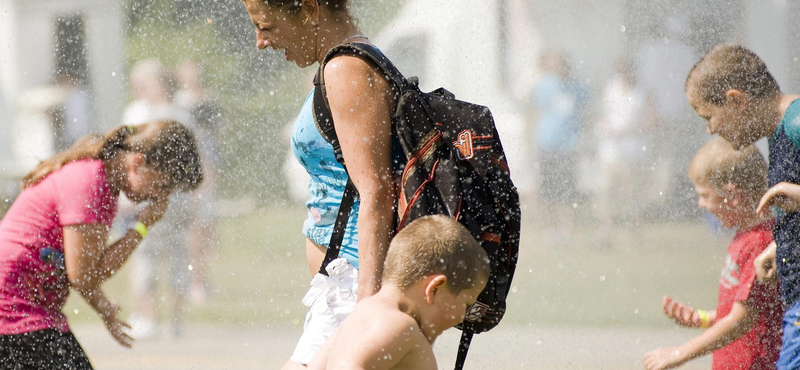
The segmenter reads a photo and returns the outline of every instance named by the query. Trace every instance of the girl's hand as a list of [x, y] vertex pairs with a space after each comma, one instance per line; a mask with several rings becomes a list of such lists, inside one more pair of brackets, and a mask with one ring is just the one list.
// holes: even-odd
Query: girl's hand
[[105, 311], [101, 316], [108, 330], [114, 339], [123, 347], [130, 348], [133, 341], [133, 339], [125, 332], [131, 328], [128, 324], [118, 318], [119, 307], [115, 304], [111, 304], [103, 311]]
[[671, 318], [678, 325], [684, 327], [695, 328], [700, 327], [701, 320], [699, 315], [695, 311], [695, 309], [680, 302], [674, 300], [670, 297], [664, 295], [662, 305], [663, 311], [667, 317]]
[[780, 208], [787, 212], [796, 212], [800, 211], [800, 185], [784, 182], [780, 182], [768, 190], [761, 199], [756, 211], [758, 214], [765, 215], [768, 209], [773, 206]]
[[774, 240], [764, 251], [755, 258], [754, 265], [758, 279], [763, 283], [768, 283], [774, 281], [777, 267], [776, 249], [777, 249], [776, 243]]
[[652, 351], [646, 354], [644, 361], [645, 369], [650, 370], [660, 370], [674, 368], [682, 364], [683, 361], [680, 358], [680, 350], [676, 347], [663, 347]]
[[136, 219], [144, 224], [149, 228], [161, 219], [165, 213], [168, 207], [169, 201], [169, 197], [162, 197], [155, 199], [151, 200], [137, 215]]

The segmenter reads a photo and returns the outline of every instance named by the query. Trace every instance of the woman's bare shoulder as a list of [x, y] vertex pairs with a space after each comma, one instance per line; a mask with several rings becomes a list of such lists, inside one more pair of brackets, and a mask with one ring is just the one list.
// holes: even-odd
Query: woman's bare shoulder
[[[383, 74], [378, 72], [377, 67], [373, 64], [361, 58], [354, 56], [347, 55], [337, 57], [333, 59], [325, 65], [324, 76], [326, 86], [335, 86], [341, 84], [356, 86], [362, 85], [364, 87], [379, 90], [391, 90], [388, 81], [384, 78]], [[367, 84], [362, 84], [359, 82], [367, 82]]]

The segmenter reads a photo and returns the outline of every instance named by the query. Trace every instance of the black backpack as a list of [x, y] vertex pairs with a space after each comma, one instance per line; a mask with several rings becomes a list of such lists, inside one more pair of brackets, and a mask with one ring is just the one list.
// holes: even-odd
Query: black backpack
[[[468, 308], [464, 321], [457, 327], [463, 331], [455, 369], [462, 369], [473, 334], [490, 330], [498, 324], [506, 310], [506, 301], [518, 259], [520, 223], [519, 195], [510, 178], [510, 173], [492, 115], [488, 108], [457, 100], [453, 94], [441, 88], [427, 94], [419, 90], [417, 78], [406, 79], [392, 63], [375, 47], [369, 44], [356, 43], [337, 46], [328, 53], [315, 77], [314, 108], [315, 121], [322, 136], [332, 144], [337, 160], [345, 165], [328, 104], [324, 83], [324, 66], [334, 57], [344, 55], [356, 56], [374, 65], [390, 83], [396, 95], [396, 108], [392, 118], [392, 153], [402, 153], [400, 161], [395, 160], [395, 180], [399, 187], [396, 221], [397, 231], [419, 217], [435, 214], [443, 214], [454, 218], [465, 226], [481, 244], [490, 258], [491, 272], [489, 281], [475, 304]], [[352, 182], [348, 180], [326, 256], [319, 273], [326, 274], [325, 267], [338, 256], [348, 218], [357, 192]]]

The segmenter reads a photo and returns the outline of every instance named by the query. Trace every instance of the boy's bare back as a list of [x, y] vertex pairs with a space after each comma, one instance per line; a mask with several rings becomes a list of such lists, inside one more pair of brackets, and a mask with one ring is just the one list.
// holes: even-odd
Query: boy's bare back
[[400, 370], [407, 369], [436, 370], [437, 366], [431, 344], [421, 331], [418, 322], [401, 307], [396, 300], [379, 293], [359, 303], [349, 317], [325, 343], [308, 366], [308, 370], [361, 369], [389, 369]]

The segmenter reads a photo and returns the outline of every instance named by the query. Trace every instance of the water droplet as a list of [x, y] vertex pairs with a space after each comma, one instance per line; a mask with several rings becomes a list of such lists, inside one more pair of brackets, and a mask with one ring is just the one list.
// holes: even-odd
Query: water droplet
[[638, 308], [634, 310], [634, 314], [638, 314], [639, 312]]
[[513, 293], [517, 292], [518, 288], [516, 287], [512, 287], [512, 289], [511, 289]]
[[621, 25], [620, 30], [621, 32], [625, 32], [626, 31], [626, 27], [625, 25]]
[[75, 314], [78, 314], [79, 312], [78, 308], [77, 310], [76, 308], [74, 311]]
[[193, 270], [193, 266], [192, 265], [188, 265], [188, 270], [192, 271]]
[[604, 276], [600, 276], [600, 280], [601, 282], [606, 280], [606, 277], [603, 275]]
[[112, 71], [111, 76], [114, 77], [116, 76], [116, 72], [114, 71]]

